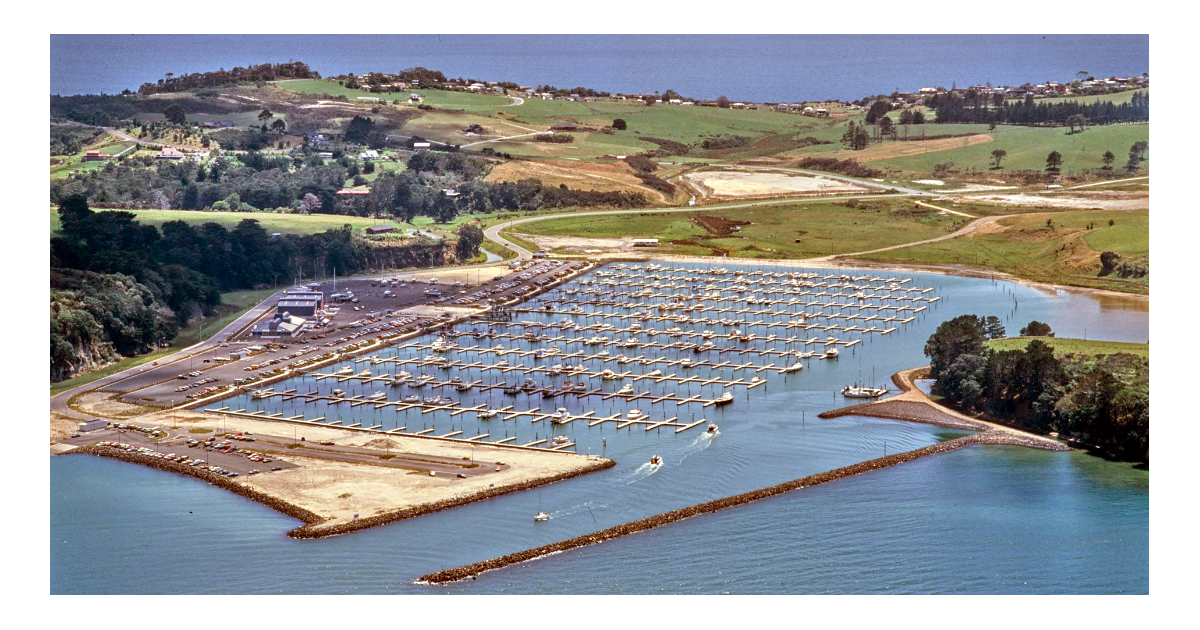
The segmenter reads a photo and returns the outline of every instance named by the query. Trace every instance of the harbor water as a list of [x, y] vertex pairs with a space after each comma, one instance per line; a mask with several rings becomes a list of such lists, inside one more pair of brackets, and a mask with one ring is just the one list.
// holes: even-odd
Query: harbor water
[[[577, 452], [606, 455], [618, 466], [577, 479], [331, 539], [293, 541], [284, 534], [300, 522], [197, 480], [86, 455], [52, 459], [51, 591], [55, 593], [1039, 593], [1148, 593], [1149, 472], [1082, 454], [1035, 451], [1013, 447], [977, 446], [696, 518], [626, 538], [482, 575], [475, 581], [434, 588], [411, 583], [418, 575], [534, 547], [663, 512], [956, 437], [964, 433], [930, 426], [858, 417], [817, 420], [818, 412], [851, 403], [835, 393], [858, 379], [887, 386], [890, 373], [924, 363], [923, 344], [939, 323], [960, 314], [997, 315], [1013, 333], [1033, 319], [1049, 323], [1060, 336], [1146, 342], [1149, 312], [1140, 302], [1072, 293], [1049, 294], [1015, 284], [928, 274], [838, 271], [842, 273], [904, 279], [940, 298], [889, 335], [868, 335], [833, 360], [805, 359], [801, 373], [786, 375], [764, 370], [765, 387], [734, 387], [735, 401], [724, 407], [566, 397], [507, 396], [501, 391], [412, 390], [424, 396], [439, 394], [470, 404], [596, 412], [598, 418], [640, 407], [651, 419], [707, 420], [720, 426], [716, 436], [704, 435], [702, 426], [683, 432], [577, 421], [559, 428], [525, 418], [480, 420], [472, 414], [427, 413], [243, 397], [221, 402], [234, 409], [278, 411], [415, 431], [489, 433], [492, 441], [513, 435], [520, 444], [560, 433], [572, 438]], [[384, 390], [393, 401], [411, 390], [306, 376], [275, 385], [276, 392], [345, 389], [352, 396]], [[715, 398], [721, 386], [637, 381], [636, 390]], [[435, 372], [471, 380], [519, 382], [526, 375], [476, 369]], [[345, 365], [378, 373], [435, 370], [349, 361], [319, 370], [327, 374]], [[459, 338], [460, 346], [535, 348], [522, 340]], [[593, 359], [588, 369], [678, 372], [679, 367], [620, 365]], [[620, 347], [541, 342], [569, 351], [632, 353]], [[692, 368], [699, 378], [750, 378], [756, 372]], [[785, 364], [778, 356], [720, 355], [734, 363]], [[584, 287], [575, 281], [541, 297], [541, 303], [572, 304], [562, 292]], [[445, 357], [492, 365], [496, 356], [451, 352]], [[509, 357], [510, 364], [546, 365], [574, 360]], [[562, 315], [522, 313], [514, 321], [558, 322]], [[390, 348], [377, 356], [427, 356], [428, 350]], [[579, 323], [607, 322], [622, 327], [633, 321], [578, 315]], [[790, 271], [794, 268], [724, 264], [727, 269]], [[621, 383], [589, 379], [589, 388], [616, 389]], [[573, 377], [531, 375], [556, 386]], [[754, 334], [795, 335], [794, 331], [751, 329]], [[752, 347], [783, 347], [782, 342], [754, 341]], [[542, 509], [552, 517], [536, 524], [531, 516]], [[681, 356], [644, 348], [632, 354]], [[588, 312], [613, 312], [615, 307], [583, 306]], [[646, 464], [655, 453], [664, 458], [662, 467]], [[686, 324], [644, 322], [659, 329]], [[585, 331], [564, 333], [569, 338], [597, 334]], [[758, 296], [779, 297], [765, 286]]]

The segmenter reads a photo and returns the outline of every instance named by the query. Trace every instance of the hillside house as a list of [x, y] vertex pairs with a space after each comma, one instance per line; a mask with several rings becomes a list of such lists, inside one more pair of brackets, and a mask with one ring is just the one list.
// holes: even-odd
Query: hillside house
[[86, 152], [82, 159], [83, 162], [98, 161], [108, 159], [108, 156], [102, 153], [98, 150], [92, 150]]
[[163, 147], [159, 154], [155, 155], [156, 159], [162, 159], [177, 160], [185, 158], [185, 154], [174, 147], [168, 147]]
[[377, 160], [380, 156], [377, 150], [366, 150], [362, 152], [358, 156], [360, 160], [367, 161]]

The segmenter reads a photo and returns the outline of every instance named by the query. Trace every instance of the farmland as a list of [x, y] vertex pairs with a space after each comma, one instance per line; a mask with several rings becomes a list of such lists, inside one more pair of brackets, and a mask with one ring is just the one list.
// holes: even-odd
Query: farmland
[[611, 239], [610, 248], [621, 247], [616, 239], [659, 238], [662, 246], [654, 251], [683, 254], [714, 255], [747, 258], [805, 258], [858, 251], [940, 236], [952, 230], [960, 217], [946, 215], [899, 200], [881, 199], [851, 203], [822, 201], [710, 210], [693, 212], [595, 215], [550, 219], [520, 226], [514, 230], [535, 237], [548, 237], [545, 243], [565, 249], [604, 246], [598, 241], [576, 247], [568, 236], [589, 239]]
[[1048, 337], [1015, 337], [1009, 338], [996, 339], [985, 342], [986, 346], [997, 351], [1022, 350], [1034, 339], [1038, 339], [1052, 347], [1056, 354], [1070, 354], [1089, 355], [1093, 356], [1126, 353], [1145, 358], [1149, 358], [1149, 344], [1062, 338]]
[[1002, 219], [971, 236], [862, 256], [861, 260], [888, 263], [951, 265], [982, 269], [992, 269], [1038, 281], [1145, 294], [1149, 292], [1149, 278], [1118, 278], [1115, 274], [1099, 277], [1101, 251], [1114, 251], [1131, 263], [1142, 264], [1148, 255], [1149, 211], [1084, 211], [1030, 214]]

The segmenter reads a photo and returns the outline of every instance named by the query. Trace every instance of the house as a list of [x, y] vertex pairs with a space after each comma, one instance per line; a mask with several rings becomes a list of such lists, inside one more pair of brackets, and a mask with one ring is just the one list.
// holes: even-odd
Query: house
[[667, 104], [675, 105], [679, 105], [682, 103], [682, 99], [669, 99]]
[[419, 94], [414, 93], [409, 95], [409, 101], [412, 103], [419, 103], [423, 101], [423, 97]]
[[370, 194], [370, 191], [366, 189], [340, 189], [335, 194], [340, 197], [352, 197], [365, 196]]
[[175, 160], [182, 159], [186, 156], [174, 147], [163, 147], [159, 154], [155, 156], [158, 159], [168, 159]]
[[97, 150], [86, 151], [86, 153], [81, 160], [85, 162], [94, 161], [101, 161], [109, 158], [108, 156], [103, 154], [101, 151]]
[[452, 189], [442, 189], [443, 194], [447, 197], [451, 198], [455, 198], [461, 195], [456, 189], [450, 188]]
[[93, 419], [91, 420], [79, 423], [77, 431], [81, 433], [93, 431], [105, 428], [108, 426], [108, 421], [100, 419]]
[[823, 108], [818, 108], [814, 110], [814, 115], [818, 117], [828, 117], [829, 113], [827, 109]]
[[431, 142], [416, 142], [412, 144], [414, 150], [427, 149], [431, 148]]
[[359, 96], [361, 97], [357, 97], [357, 100], [362, 101], [368, 103], [373, 103], [377, 104], [381, 102], [381, 99], [377, 97], [365, 97]]
[[938, 93], [937, 88], [931, 87], [923, 87], [919, 89], [919, 94], [934, 94]]
[[655, 238], [636, 238], [638, 239], [633, 239], [631, 245], [634, 247], [656, 247], [659, 243], [659, 239]]
[[377, 234], [389, 233], [395, 230], [395, 226], [373, 226], [366, 228], [365, 232], [372, 235]]
[[746, 109], [747, 105], [744, 103], [740, 102], [736, 102], [731, 104], [731, 108], [736, 109]]
[[333, 153], [331, 152], [320, 152], [316, 153], [317, 158], [329, 159], [333, 158]]
[[683, 106], [693, 106], [696, 104], [692, 101], [684, 101], [680, 104]]
[[304, 328], [306, 320], [287, 312], [275, 313], [273, 318], [269, 320], [262, 325], [252, 330], [251, 335], [256, 337], [273, 338], [293, 337]]
[[473, 83], [468, 86], [467, 90], [478, 92], [484, 90], [485, 86], [479, 83]]
[[358, 156], [360, 160], [366, 161], [377, 160], [380, 156], [377, 150], [366, 150], [362, 152]]

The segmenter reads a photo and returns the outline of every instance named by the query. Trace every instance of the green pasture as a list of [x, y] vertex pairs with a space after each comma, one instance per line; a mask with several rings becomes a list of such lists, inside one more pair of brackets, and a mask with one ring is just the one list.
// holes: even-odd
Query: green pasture
[[301, 94], [312, 95], [346, 96], [351, 103], [359, 102], [357, 97], [371, 97], [380, 98], [389, 104], [398, 99], [407, 105], [409, 94], [419, 94], [424, 98], [424, 103], [433, 107], [447, 109], [459, 109], [475, 113], [492, 114], [511, 102], [509, 98], [504, 96], [451, 91], [416, 89], [393, 93], [373, 93], [358, 89], [349, 89], [333, 81], [321, 79], [303, 79], [276, 82], [275, 86]]
[[[130, 210], [141, 224], [159, 226], [167, 221], [180, 220], [197, 225], [210, 222], [219, 224], [228, 229], [232, 229], [243, 219], [256, 219], [268, 233], [278, 232], [282, 234], [312, 234], [340, 228], [347, 223], [357, 230], [388, 221], [352, 216], [315, 214], [311, 215], [268, 213], [264, 212], [221, 212], [174, 210]], [[61, 230], [61, 224], [56, 208], [50, 208], [50, 227], [51, 233]]]
[[997, 351], [1023, 350], [1032, 339], [1038, 339], [1051, 346], [1057, 355], [1070, 354], [1090, 355], [1094, 356], [1124, 353], [1133, 354], [1145, 358], [1149, 358], [1149, 343], [1138, 343], [1103, 341], [1049, 337], [1014, 337], [986, 341], [985, 346]]

